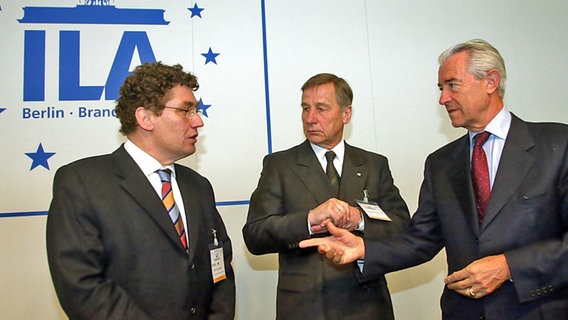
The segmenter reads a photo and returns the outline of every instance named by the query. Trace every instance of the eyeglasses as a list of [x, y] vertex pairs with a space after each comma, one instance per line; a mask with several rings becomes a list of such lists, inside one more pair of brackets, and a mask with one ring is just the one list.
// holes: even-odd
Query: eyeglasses
[[185, 109], [186, 108], [170, 107], [165, 106], [162, 108], [167, 109], [173, 109], [179, 111], [184, 112], [185, 116], [185, 118], [190, 120], [194, 119], [196, 115], [202, 116], [203, 114], [203, 110], [201, 109], [198, 110], [197, 108], [193, 107]]

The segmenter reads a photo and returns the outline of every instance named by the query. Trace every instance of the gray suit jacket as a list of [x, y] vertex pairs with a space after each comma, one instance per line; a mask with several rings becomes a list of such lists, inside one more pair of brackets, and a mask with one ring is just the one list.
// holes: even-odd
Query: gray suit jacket
[[[61, 304], [70, 319], [173, 319], [234, 319], [235, 289], [233, 271], [230, 264], [232, 257], [231, 244], [220, 216], [216, 210], [214, 196], [210, 183], [206, 179], [187, 167], [176, 165], [176, 177], [184, 202], [188, 224], [189, 244], [189, 256], [184, 250], [171, 221], [159, 197], [145, 176], [122, 145], [113, 154], [83, 159], [60, 168], [55, 175], [52, 200], [47, 221], [47, 252], [52, 279]], [[211, 229], [216, 229], [219, 240], [223, 242], [227, 280], [213, 284], [208, 244], [213, 242]]]
[[[392, 306], [384, 277], [360, 284], [355, 277], [356, 264], [337, 266], [319, 255], [316, 249], [298, 249], [299, 241], [309, 238], [307, 212], [335, 195], [329, 181], [309, 144], [308, 140], [288, 150], [269, 155], [264, 158], [262, 173], [257, 188], [252, 195], [246, 224], [243, 229], [244, 240], [249, 250], [254, 254], [279, 253], [279, 274], [277, 294], [277, 319], [392, 319]], [[339, 198], [353, 205], [355, 199], [362, 199], [364, 189], [368, 190], [370, 201], [377, 202], [394, 221], [386, 222], [365, 218], [364, 238], [378, 239], [406, 229], [409, 218], [408, 209], [395, 186], [385, 157], [346, 144]]]
[[469, 140], [467, 135], [443, 147], [432, 154], [426, 160], [424, 178], [420, 193], [419, 208], [413, 216], [410, 233], [387, 242], [366, 242], [366, 263], [361, 280], [365, 281], [381, 274], [419, 264], [429, 260], [445, 246], [449, 273], [462, 269], [475, 260], [491, 255], [505, 253], [514, 282], [506, 282], [492, 294], [478, 300], [470, 299], [445, 288], [442, 298], [442, 310], [444, 319], [490, 319], [509, 320], [568, 319], [568, 125], [544, 123], [527, 123], [513, 115], [511, 125], [499, 165], [483, 225], [479, 225], [474, 202], [470, 170]]

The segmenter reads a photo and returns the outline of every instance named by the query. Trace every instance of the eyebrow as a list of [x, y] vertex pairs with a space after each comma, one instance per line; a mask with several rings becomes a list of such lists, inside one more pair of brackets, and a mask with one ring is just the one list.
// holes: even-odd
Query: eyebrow
[[183, 106], [188, 108], [189, 109], [193, 108], [197, 108], [198, 104], [197, 102], [185, 102], [180, 105], [181, 106]]
[[[458, 79], [456, 78], [449, 78], [451, 79], [444, 80], [443, 83], [446, 84], [452, 82], [462, 82]], [[441, 84], [439, 83], [436, 85], [439, 87], [441, 87]]]

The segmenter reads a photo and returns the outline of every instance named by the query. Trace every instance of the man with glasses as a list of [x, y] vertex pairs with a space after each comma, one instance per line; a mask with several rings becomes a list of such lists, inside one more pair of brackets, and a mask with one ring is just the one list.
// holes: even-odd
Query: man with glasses
[[199, 128], [203, 126], [193, 91], [198, 89], [197, 77], [184, 71], [181, 65], [169, 66], [160, 63], [149, 63], [137, 67], [121, 87], [116, 110], [126, 142], [111, 154], [83, 159], [61, 167], [54, 176], [53, 197], [47, 221], [47, 248], [50, 271], [60, 303], [70, 319], [234, 319], [235, 307], [235, 288], [233, 271], [231, 267], [232, 249], [224, 224], [216, 209], [213, 191], [209, 181], [191, 169], [174, 163], [195, 152]]

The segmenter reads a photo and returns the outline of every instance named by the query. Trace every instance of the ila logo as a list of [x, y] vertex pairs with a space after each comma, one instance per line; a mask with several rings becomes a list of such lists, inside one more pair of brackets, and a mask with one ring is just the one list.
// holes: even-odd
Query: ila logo
[[[128, 73], [134, 54], [138, 51], [139, 58], [142, 63], [156, 61], [148, 36], [145, 31], [125, 31], [117, 48], [113, 62], [105, 84], [98, 86], [81, 86], [80, 81], [80, 31], [72, 31], [60, 30], [59, 35], [59, 101], [101, 100], [103, 91], [105, 100], [116, 100], [120, 86]], [[85, 4], [70, 8], [48, 7], [24, 7], [24, 18], [17, 20], [22, 23], [59, 24], [108, 24], [165, 25], [169, 23], [163, 19], [164, 10], [158, 9], [118, 9], [107, 1], [95, 0], [86, 0]], [[45, 101], [46, 61], [46, 30], [26, 30], [24, 36], [24, 101]]]

